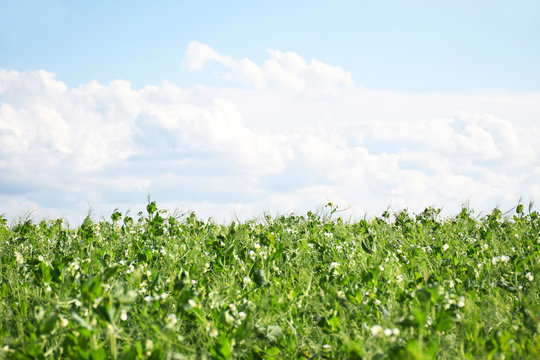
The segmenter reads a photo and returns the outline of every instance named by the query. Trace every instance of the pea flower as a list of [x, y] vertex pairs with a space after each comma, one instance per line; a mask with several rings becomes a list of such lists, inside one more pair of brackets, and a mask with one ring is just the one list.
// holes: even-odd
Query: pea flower
[[370, 330], [373, 336], [378, 336], [382, 331], [383, 333], [383, 328], [379, 325], [373, 325]]

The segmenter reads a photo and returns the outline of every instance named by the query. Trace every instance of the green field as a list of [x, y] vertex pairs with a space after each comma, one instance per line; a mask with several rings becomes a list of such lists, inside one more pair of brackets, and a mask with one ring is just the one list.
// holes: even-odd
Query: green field
[[0, 216], [0, 358], [38, 359], [42, 358], [93, 359], [275, 358], [400, 359], [540, 359], [540, 215], [519, 205], [509, 215], [497, 209], [479, 216], [466, 207], [454, 217], [442, 217], [438, 209], [429, 208], [418, 214], [401, 211], [362, 221], [344, 221], [331, 203], [319, 212], [302, 215], [265, 216], [260, 219], [223, 225], [188, 214], [173, 217], [150, 201], [146, 213], [131, 217], [116, 210], [107, 221], [87, 218], [79, 228], [69, 228], [63, 220], [21, 221], [11, 224]]

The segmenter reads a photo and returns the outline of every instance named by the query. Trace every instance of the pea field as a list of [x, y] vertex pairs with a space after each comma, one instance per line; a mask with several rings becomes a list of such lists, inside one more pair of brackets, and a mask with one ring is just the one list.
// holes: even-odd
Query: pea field
[[466, 207], [453, 216], [442, 217], [440, 209], [430, 207], [416, 214], [403, 210], [361, 220], [344, 220], [333, 203], [314, 213], [269, 216], [224, 224], [197, 218], [196, 213], [172, 214], [149, 201], [145, 212], [133, 215], [116, 210], [108, 219], [89, 216], [78, 227], [70, 227], [63, 219], [10, 221], [0, 215], [0, 359], [418, 359], [540, 359], [540, 215], [521, 204], [506, 213], [497, 208], [481, 215]]

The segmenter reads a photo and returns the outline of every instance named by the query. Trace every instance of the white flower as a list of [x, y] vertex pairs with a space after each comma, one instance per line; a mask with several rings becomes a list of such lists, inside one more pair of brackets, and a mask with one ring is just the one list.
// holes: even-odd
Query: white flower
[[396, 280], [399, 284], [400, 283], [403, 281], [403, 275], [399, 274], [398, 276], [397, 274]]
[[327, 344], [324, 344], [323, 347], [325, 350], [330, 350], [331, 349], [331, 345]]
[[69, 323], [67, 319], [63, 317], [60, 317], [60, 324], [62, 327], [66, 327], [68, 324]]
[[168, 315], [166, 320], [167, 324], [167, 327], [171, 328], [175, 326], [177, 322], [177, 318], [176, 314], [172, 313]]
[[122, 321], [126, 321], [127, 319], [127, 314], [126, 310], [122, 310], [120, 318]]
[[508, 256], [504, 255], [503, 254], [500, 258], [500, 261], [504, 263], [508, 262], [509, 258]]
[[377, 306], [381, 304], [381, 301], [379, 299], [375, 299], [374, 303], [376, 304], [374, 305], [378, 305]]
[[379, 267], [380, 271], [384, 271], [384, 268], [381, 264]]
[[459, 306], [457, 307], [463, 308], [465, 305], [465, 299], [462, 295], [459, 299], [459, 301], [457, 305]]
[[388, 328], [384, 329], [384, 335], [387, 336], [391, 336], [393, 333], [392, 329]]
[[383, 330], [383, 328], [379, 325], [373, 325], [370, 330], [373, 336], [378, 336]]
[[392, 330], [393, 334], [393, 335], [398, 336], [400, 334], [400, 330], [397, 328], [395, 328]]
[[15, 252], [16, 259], [17, 263], [22, 264], [24, 263], [24, 259], [20, 253], [19, 252]]
[[446, 243], [445, 243], [442, 248], [444, 252], [445, 251], [449, 249], [449, 245]]
[[341, 265], [337, 262], [332, 262], [330, 265], [330, 269], [334, 269], [339, 267]]
[[534, 280], [534, 276], [530, 273], [532, 272], [528, 272], [525, 276], [527, 279], [528, 280], [531, 282]]

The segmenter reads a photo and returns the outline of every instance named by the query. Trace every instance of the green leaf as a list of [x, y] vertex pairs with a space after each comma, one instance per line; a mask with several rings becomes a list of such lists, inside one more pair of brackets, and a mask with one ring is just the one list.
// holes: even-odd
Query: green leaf
[[416, 297], [419, 301], [419, 302], [423, 304], [426, 304], [430, 303], [431, 299], [431, 293], [427, 288], [423, 287], [416, 290]]
[[62, 275], [62, 271], [65, 265], [62, 261], [58, 260], [54, 260], [52, 263], [52, 269], [51, 273], [52, 281], [58, 283], [62, 283], [63, 281]]
[[105, 298], [96, 309], [96, 313], [99, 315], [102, 320], [112, 323], [114, 318], [112, 306], [112, 302], [110, 298]]
[[432, 343], [426, 344], [416, 339], [413, 339], [408, 342], [406, 346], [406, 350], [412, 359], [419, 360], [429, 360], [434, 359], [438, 349], [437, 343]]
[[261, 243], [267, 246], [272, 246], [275, 242], [275, 235], [273, 234], [269, 231], [267, 231], [261, 238]]
[[236, 329], [234, 336], [236, 339], [241, 340], [246, 338], [251, 330], [251, 317], [252, 316], [248, 315], [246, 317]]
[[38, 280], [42, 282], [43, 283], [48, 283], [51, 281], [52, 277], [51, 272], [50, 274], [50, 269], [45, 262], [40, 262], [38, 266]]
[[116, 210], [115, 210], [111, 216], [111, 218], [113, 222], [117, 222], [122, 216], [122, 213]]
[[253, 279], [254, 281], [257, 285], [262, 287], [263, 286], [267, 283], [267, 280], [266, 275], [264, 271], [260, 269], [256, 270], [255, 270], [253, 274]]
[[328, 323], [332, 332], [339, 332], [341, 329], [339, 318], [334, 315], [332, 317], [328, 319]]
[[105, 350], [101, 347], [100, 348], [93, 350], [90, 354], [90, 358], [93, 360], [103, 360], [106, 358], [106, 354]]
[[82, 286], [81, 289], [82, 294], [92, 300], [100, 296], [102, 292], [102, 285], [100, 277], [94, 276], [85, 281]]
[[364, 349], [361, 343], [354, 341], [350, 340], [344, 344], [345, 350], [347, 354], [347, 359], [356, 360], [362, 360], [364, 355]]
[[155, 200], [147, 205], [147, 212], [151, 215], [157, 211], [157, 206]]
[[427, 317], [427, 313], [424, 311], [419, 309], [415, 309], [417, 310], [414, 310], [414, 317], [415, 321], [414, 322], [414, 326], [419, 327], [417, 328], [422, 328], [424, 325]]
[[85, 359], [85, 360], [90, 358], [90, 353], [82, 349], [78, 348], [77, 349], [77, 353], [81, 359]]
[[455, 319], [455, 317], [453, 313], [449, 311], [445, 310], [441, 310], [437, 315], [436, 320], [436, 329], [442, 332], [447, 332], [452, 329]]
[[361, 244], [363, 249], [365, 251], [370, 254], [374, 253], [376, 249], [375, 242], [375, 237], [371, 229], [368, 229], [369, 233], [367, 237], [363, 239]]
[[211, 352], [214, 358], [222, 360], [228, 360], [232, 358], [232, 350], [233, 344], [231, 339], [222, 333], [218, 337], [214, 345], [211, 349]]
[[46, 335], [50, 334], [55, 327], [58, 316], [56, 313], [52, 313], [46, 317], [40, 325], [40, 334], [42, 335]]
[[119, 266], [113, 266], [106, 269], [103, 274], [103, 281], [106, 281], [110, 279], [116, 275], [120, 270]]
[[271, 359], [275, 359], [279, 358], [280, 352], [279, 348], [275, 347], [271, 347], [271, 348], [265, 350], [264, 353], [267, 357], [265, 358]]

